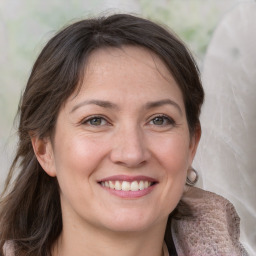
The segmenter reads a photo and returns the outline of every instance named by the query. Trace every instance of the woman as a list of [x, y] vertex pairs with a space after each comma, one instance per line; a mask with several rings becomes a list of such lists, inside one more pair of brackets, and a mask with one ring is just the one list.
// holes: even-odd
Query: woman
[[[200, 81], [196, 64], [187, 49], [174, 35], [150, 21], [129, 15], [120, 14], [100, 18], [80, 21], [64, 29], [51, 39], [42, 51], [34, 65], [20, 104], [19, 112], [20, 117], [18, 150], [8, 177], [4, 194], [1, 199], [0, 226], [1, 254], [6, 255], [144, 255], [247, 255], [239, 242], [239, 221], [233, 206], [222, 197], [194, 188], [189, 189], [185, 184], [192, 185], [196, 179], [192, 164], [201, 133], [199, 116], [204, 94]], [[11, 181], [18, 167], [20, 171], [11, 186]]]

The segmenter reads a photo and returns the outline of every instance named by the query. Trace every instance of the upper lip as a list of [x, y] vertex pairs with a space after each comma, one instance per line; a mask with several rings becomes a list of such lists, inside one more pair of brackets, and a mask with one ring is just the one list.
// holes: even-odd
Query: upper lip
[[142, 181], [157, 182], [157, 180], [151, 177], [145, 176], [136, 176], [120, 175], [113, 175], [115, 176], [110, 176], [102, 179], [97, 182], [112, 181], [126, 181], [130, 182], [135, 181]]

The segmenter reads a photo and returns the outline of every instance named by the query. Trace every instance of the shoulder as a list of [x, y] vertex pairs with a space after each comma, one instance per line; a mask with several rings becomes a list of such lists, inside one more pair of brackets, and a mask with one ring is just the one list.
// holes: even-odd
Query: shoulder
[[225, 198], [212, 192], [206, 191], [202, 189], [194, 187], [190, 187], [184, 195], [181, 200], [188, 204], [191, 209], [194, 216], [200, 218], [206, 217], [211, 217], [211, 219], [215, 218], [219, 218], [227, 220], [233, 219], [239, 227], [240, 220], [235, 209], [235, 208], [231, 202]]
[[223, 197], [211, 192], [200, 189], [199, 188], [191, 187], [184, 195], [182, 199], [189, 206], [192, 211], [192, 216], [184, 217], [179, 220], [172, 220], [172, 234], [176, 249], [177, 249], [178, 255], [226, 255], [233, 255], [235, 256], [248, 255], [239, 241], [240, 233], [240, 219], [232, 203]]

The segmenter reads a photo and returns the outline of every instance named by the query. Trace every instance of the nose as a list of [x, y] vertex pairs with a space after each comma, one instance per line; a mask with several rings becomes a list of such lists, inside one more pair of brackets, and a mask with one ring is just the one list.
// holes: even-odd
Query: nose
[[138, 167], [144, 164], [149, 160], [150, 156], [150, 152], [147, 146], [146, 140], [143, 135], [143, 131], [138, 127], [125, 127], [124, 129], [120, 129], [114, 136], [112, 143], [112, 149], [110, 155], [111, 161], [118, 164], [131, 168]]

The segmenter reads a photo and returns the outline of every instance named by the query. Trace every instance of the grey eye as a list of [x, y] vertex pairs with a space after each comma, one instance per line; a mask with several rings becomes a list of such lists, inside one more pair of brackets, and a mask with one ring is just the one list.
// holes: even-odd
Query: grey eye
[[163, 125], [165, 120], [164, 121], [164, 117], [155, 117], [152, 121], [154, 125]]
[[92, 126], [96, 126], [105, 125], [107, 123], [106, 120], [100, 117], [94, 117], [86, 121], [86, 123]]
[[151, 125], [161, 126], [164, 125], [173, 125], [175, 123], [174, 120], [165, 116], [157, 116], [153, 118], [150, 122]]

